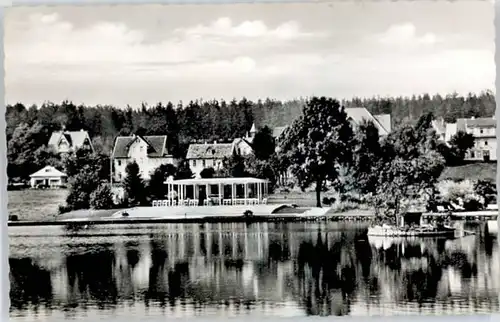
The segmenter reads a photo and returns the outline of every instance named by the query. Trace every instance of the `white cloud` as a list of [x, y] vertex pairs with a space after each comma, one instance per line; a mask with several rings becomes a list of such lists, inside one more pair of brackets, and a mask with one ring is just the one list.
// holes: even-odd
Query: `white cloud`
[[[138, 104], [143, 101], [154, 102], [161, 100], [187, 100], [195, 98], [228, 98], [245, 96], [253, 99], [267, 97], [283, 99], [314, 94], [342, 97], [373, 95], [407, 95], [424, 92], [478, 91], [492, 88], [495, 77], [493, 52], [485, 49], [437, 49], [432, 45], [442, 41], [441, 35], [419, 34], [413, 24], [394, 25], [381, 35], [365, 35], [371, 42], [352, 45], [356, 39], [340, 40], [334, 38], [329, 30], [314, 33], [301, 28], [299, 22], [291, 21], [271, 27], [263, 21], [253, 19], [236, 24], [229, 18], [220, 18], [209, 23], [171, 30], [155, 30], [157, 42], [150, 42], [146, 30], [132, 29], [126, 24], [106, 21], [80, 27], [64, 20], [57, 14], [42, 15], [37, 14], [15, 22], [16, 28], [6, 26], [6, 91], [8, 103], [22, 101], [28, 104], [49, 100], [56, 101], [69, 99], [90, 104]], [[426, 50], [414, 50], [417, 45]], [[408, 51], [394, 48], [413, 49]]]
[[201, 24], [193, 27], [176, 29], [174, 32], [178, 34], [198, 37], [205, 36], [227, 37], [266, 38], [270, 38], [288, 40], [296, 38], [316, 36], [312, 33], [306, 33], [301, 31], [297, 22], [291, 21], [282, 24], [271, 30], [263, 21], [256, 20], [252, 21], [245, 21], [235, 26], [229, 17], [222, 17], [207, 25]]
[[404, 47], [409, 46], [428, 45], [432, 45], [436, 44], [439, 40], [435, 34], [431, 33], [426, 33], [422, 35], [417, 35], [417, 29], [414, 24], [410, 23], [405, 23], [403, 24], [393, 25], [387, 29], [384, 33], [377, 35], [376, 39], [381, 43], [385, 45], [398, 46]]

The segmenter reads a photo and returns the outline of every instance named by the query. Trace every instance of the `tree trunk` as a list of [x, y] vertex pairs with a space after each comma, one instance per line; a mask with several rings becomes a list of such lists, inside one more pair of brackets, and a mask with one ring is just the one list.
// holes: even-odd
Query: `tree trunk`
[[321, 194], [322, 182], [321, 180], [317, 180], [316, 185], [316, 195], [317, 207], [322, 207], [321, 198]]

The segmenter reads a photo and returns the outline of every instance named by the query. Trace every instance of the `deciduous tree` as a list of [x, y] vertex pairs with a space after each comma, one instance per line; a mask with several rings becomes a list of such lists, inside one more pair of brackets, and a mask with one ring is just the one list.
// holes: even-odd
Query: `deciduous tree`
[[350, 143], [353, 136], [352, 129], [346, 113], [337, 100], [324, 97], [313, 97], [307, 103], [303, 111], [303, 115], [294, 122], [287, 134], [282, 145], [283, 152], [290, 158], [292, 172], [296, 177], [302, 189], [306, 188], [315, 183], [317, 207], [321, 207], [321, 190], [327, 180], [332, 182], [337, 180], [339, 167], [349, 162], [351, 157]]
[[141, 176], [139, 167], [136, 162], [132, 162], [127, 165], [125, 170], [126, 174], [124, 180], [125, 198], [130, 206], [144, 205], [146, 202], [146, 194], [145, 185], [144, 181]]
[[151, 174], [150, 179], [148, 185], [148, 190], [149, 194], [152, 199], [162, 199], [166, 196], [166, 192], [165, 181], [171, 176], [175, 176], [177, 170], [174, 165], [170, 164], [162, 164], [154, 170]]
[[275, 152], [275, 148], [276, 146], [272, 131], [268, 126], [264, 126], [256, 133], [254, 138], [252, 142], [253, 149], [255, 156], [258, 160], [266, 160], [270, 159]]

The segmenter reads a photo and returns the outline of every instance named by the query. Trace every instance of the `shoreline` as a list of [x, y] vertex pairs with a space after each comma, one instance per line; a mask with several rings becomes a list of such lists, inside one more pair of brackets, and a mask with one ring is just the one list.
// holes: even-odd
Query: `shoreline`
[[[363, 222], [370, 221], [374, 216], [371, 211], [363, 210], [351, 210], [340, 213], [329, 213], [332, 208], [311, 208], [299, 207], [304, 209], [304, 213], [279, 213], [279, 211], [288, 207], [294, 209], [292, 205], [275, 204], [277, 205], [268, 205], [263, 209], [250, 208], [249, 206], [236, 206], [232, 208], [232, 212], [227, 212], [223, 214], [212, 206], [209, 208], [218, 215], [207, 214], [208, 207], [175, 207], [176, 212], [167, 214], [160, 212], [166, 208], [154, 207], [140, 207], [125, 209], [93, 210], [80, 210], [60, 215], [59, 219], [51, 220], [8, 221], [8, 227], [35, 226], [101, 225], [113, 224], [180, 223], [226, 223], [233, 222], [237, 223], [244, 222], [250, 223], [265, 222], [296, 222], [319, 221], [332, 221]], [[486, 211], [455, 213], [451, 215], [462, 220], [472, 220], [493, 221], [499, 218], [497, 211], [490, 210]], [[430, 213], [424, 213], [423, 218], [430, 218], [446, 214]], [[247, 216], [243, 214], [246, 209], [252, 210], [253, 215]], [[123, 212], [137, 214], [130, 216], [122, 216]]]

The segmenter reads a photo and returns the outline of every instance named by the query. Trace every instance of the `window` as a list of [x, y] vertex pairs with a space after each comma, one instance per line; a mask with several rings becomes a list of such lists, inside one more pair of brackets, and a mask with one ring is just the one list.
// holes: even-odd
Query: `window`
[[192, 160], [192, 166], [195, 167], [196, 167], [196, 160]]
[[117, 162], [118, 166], [121, 166], [122, 163], [121, 160], [118, 160]]
[[485, 141], [484, 144], [486, 147], [488, 145], [488, 141]]
[[474, 151], [471, 151], [470, 153], [470, 157], [473, 158], [475, 158], [475, 154]]
[[206, 162], [204, 159], [202, 162], [202, 166], [205, 167], [206, 167]]

